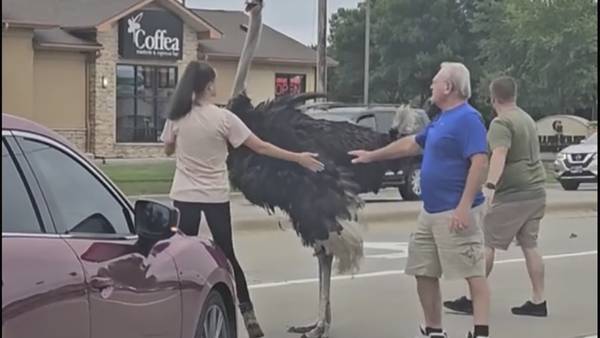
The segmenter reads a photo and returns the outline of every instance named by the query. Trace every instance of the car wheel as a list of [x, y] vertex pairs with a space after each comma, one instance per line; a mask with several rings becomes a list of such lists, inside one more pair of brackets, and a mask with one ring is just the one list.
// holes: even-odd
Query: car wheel
[[220, 293], [213, 289], [209, 294], [206, 300], [201, 313], [196, 332], [195, 338], [231, 338], [235, 337], [235, 333], [231, 324], [225, 304]]
[[408, 170], [406, 174], [405, 184], [399, 188], [400, 196], [405, 200], [411, 201], [420, 200], [421, 196], [421, 192], [420, 177], [421, 171], [420, 166], [416, 165], [412, 165]]
[[577, 190], [580, 184], [579, 182], [573, 181], [559, 181], [564, 190], [570, 191]]

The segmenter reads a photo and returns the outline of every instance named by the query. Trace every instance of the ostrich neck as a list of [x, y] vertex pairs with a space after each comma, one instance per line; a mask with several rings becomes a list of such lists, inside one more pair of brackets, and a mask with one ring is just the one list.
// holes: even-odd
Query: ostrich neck
[[246, 80], [250, 67], [251, 62], [255, 52], [260, 36], [262, 25], [262, 13], [260, 11], [250, 14], [248, 31], [246, 37], [241, 54], [236, 73], [232, 95], [233, 98], [245, 90], [246, 84]]

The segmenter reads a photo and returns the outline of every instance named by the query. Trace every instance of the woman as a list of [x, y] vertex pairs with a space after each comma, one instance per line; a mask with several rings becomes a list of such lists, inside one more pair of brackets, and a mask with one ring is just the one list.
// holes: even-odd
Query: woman
[[172, 99], [168, 117], [161, 138], [165, 145], [166, 155], [176, 154], [176, 170], [170, 194], [175, 206], [180, 212], [180, 228], [186, 235], [197, 236], [202, 212], [204, 213], [215, 243], [221, 248], [233, 266], [240, 309], [250, 338], [263, 337], [263, 333], [255, 317], [244, 274], [235, 256], [233, 248], [229, 198], [229, 183], [226, 162], [228, 151], [228, 144], [235, 148], [243, 145], [260, 154], [297, 163], [309, 170], [317, 172], [323, 169], [323, 164], [315, 159], [316, 154], [290, 152], [263, 141], [253, 134], [236, 115], [225, 109], [219, 108], [212, 103], [215, 93], [216, 72], [210, 65], [193, 60], [187, 67], [179, 83]]

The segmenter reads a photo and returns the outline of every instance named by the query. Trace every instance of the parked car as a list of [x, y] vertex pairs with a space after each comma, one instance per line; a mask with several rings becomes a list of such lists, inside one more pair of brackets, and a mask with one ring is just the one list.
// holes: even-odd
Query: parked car
[[[340, 104], [333, 103], [329, 104], [317, 104], [307, 107], [305, 113], [314, 118], [335, 121], [345, 121], [369, 128], [378, 132], [392, 135], [394, 137], [399, 137], [418, 132], [427, 125], [430, 121], [425, 111], [421, 109], [411, 109], [411, 112], [415, 114], [414, 124], [412, 132], [408, 133], [399, 132], [394, 125], [397, 119], [398, 106], [387, 105], [377, 106], [347, 106]], [[420, 176], [420, 168], [422, 157], [421, 155], [403, 159], [398, 161], [398, 171], [387, 171], [383, 181], [382, 188], [397, 188], [401, 196], [404, 200], [419, 200], [421, 195]]]
[[581, 142], [581, 144], [569, 146], [558, 153], [554, 165], [554, 172], [555, 176], [565, 190], [577, 190], [581, 183], [590, 183], [597, 182], [597, 133], [595, 133]]
[[138, 200], [133, 207], [128, 200], [110, 180], [67, 141], [55, 133], [30, 121], [4, 114], [2, 118], [2, 336], [9, 338], [41, 337], [74, 338], [153, 337], [174, 338], [237, 338], [233, 271], [225, 256], [211, 241], [198, 237], [188, 237], [177, 231], [178, 213], [176, 209], [149, 200]]

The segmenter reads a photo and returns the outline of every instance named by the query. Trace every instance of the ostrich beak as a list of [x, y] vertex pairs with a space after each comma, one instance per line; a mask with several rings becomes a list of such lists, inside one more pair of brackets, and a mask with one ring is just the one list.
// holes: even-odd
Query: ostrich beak
[[247, 1], [246, 4], [245, 11], [248, 12], [249, 12], [257, 6], [262, 6], [263, 1], [261, 0], [249, 0], [251, 1]]

